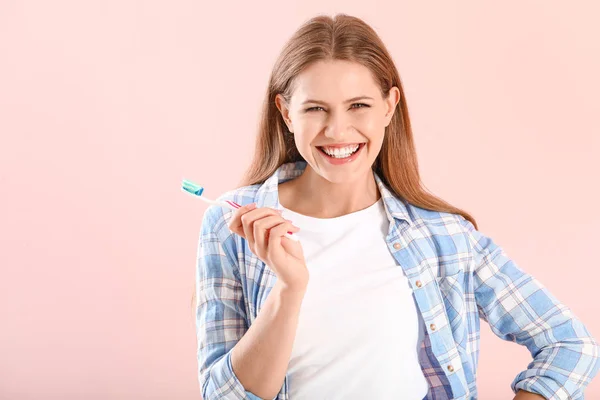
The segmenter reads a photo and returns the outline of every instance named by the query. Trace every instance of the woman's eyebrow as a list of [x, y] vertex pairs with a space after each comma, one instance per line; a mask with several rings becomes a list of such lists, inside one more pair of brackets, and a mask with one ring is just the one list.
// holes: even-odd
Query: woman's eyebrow
[[[373, 98], [366, 96], [362, 95], [364, 96], [360, 96], [349, 99], [344, 102], [347, 103], [348, 103], [360, 100], [367, 99], [373, 100]], [[301, 103], [303, 105], [307, 103], [316, 103], [326, 105], [328, 103], [318, 100], [309, 99]]]

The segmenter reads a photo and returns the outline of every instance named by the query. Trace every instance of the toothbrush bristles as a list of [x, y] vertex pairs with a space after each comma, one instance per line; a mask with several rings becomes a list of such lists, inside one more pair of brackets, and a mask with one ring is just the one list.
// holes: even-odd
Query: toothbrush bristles
[[188, 192], [197, 196], [201, 196], [203, 192], [204, 188], [203, 187], [192, 182], [186, 179], [183, 179], [182, 186], [183, 190]]

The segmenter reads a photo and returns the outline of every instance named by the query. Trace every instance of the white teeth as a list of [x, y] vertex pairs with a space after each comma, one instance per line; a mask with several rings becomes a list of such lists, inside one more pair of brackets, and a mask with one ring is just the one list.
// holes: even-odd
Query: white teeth
[[349, 156], [355, 152], [359, 147], [359, 145], [354, 145], [356, 146], [350, 146], [343, 148], [332, 148], [322, 147], [325, 153], [336, 158], [344, 158]]

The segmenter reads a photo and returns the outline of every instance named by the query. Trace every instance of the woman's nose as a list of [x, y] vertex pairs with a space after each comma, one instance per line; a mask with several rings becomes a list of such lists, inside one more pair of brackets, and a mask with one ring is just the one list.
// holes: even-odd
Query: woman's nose
[[336, 115], [332, 115], [330, 119], [327, 124], [325, 131], [325, 135], [330, 138], [337, 142], [342, 141], [344, 137], [348, 131], [351, 125], [349, 119], [343, 113], [339, 113]]

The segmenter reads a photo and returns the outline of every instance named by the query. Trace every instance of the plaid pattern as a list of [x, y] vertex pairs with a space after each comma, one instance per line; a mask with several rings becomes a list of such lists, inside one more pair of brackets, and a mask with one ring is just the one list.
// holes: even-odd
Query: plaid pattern
[[[584, 390], [599, 369], [599, 346], [583, 324], [568, 307], [561, 303], [536, 279], [519, 268], [493, 240], [478, 231], [460, 215], [426, 210], [407, 203], [394, 196], [374, 172], [390, 223], [386, 240], [389, 250], [405, 273], [412, 287], [415, 299], [426, 326], [425, 336], [419, 353], [420, 365], [429, 384], [428, 400], [451, 399], [477, 399], [476, 374], [479, 353], [480, 321], [485, 320], [499, 338], [526, 346], [534, 359], [510, 384], [514, 392], [520, 389], [540, 394], [549, 399], [584, 399]], [[245, 389], [232, 371], [231, 350], [255, 319], [277, 278], [272, 271], [250, 251], [245, 240], [229, 231], [228, 224], [233, 212], [211, 205], [204, 213], [198, 245], [196, 272], [197, 296], [196, 314], [198, 374], [202, 395], [205, 400], [222, 399], [259, 399]], [[277, 189], [279, 183], [299, 176], [307, 165], [305, 161], [283, 164], [265, 183], [235, 189], [218, 197], [242, 204], [256, 202], [258, 207], [280, 208]], [[288, 380], [286, 376], [276, 400], [288, 400]]]

